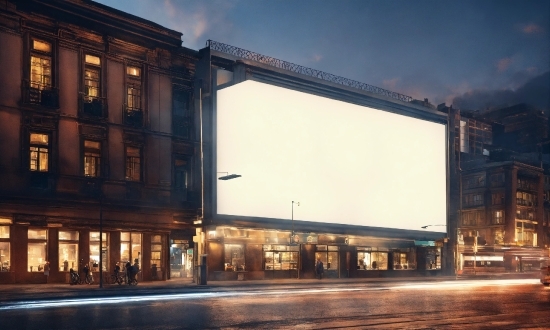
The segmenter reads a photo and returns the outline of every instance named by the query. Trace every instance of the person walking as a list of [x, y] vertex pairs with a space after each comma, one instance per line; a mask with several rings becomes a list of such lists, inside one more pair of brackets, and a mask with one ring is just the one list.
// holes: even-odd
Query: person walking
[[320, 258], [317, 258], [317, 262], [315, 267], [316, 273], [319, 279], [323, 279], [322, 278], [324, 272], [324, 268], [323, 263]]

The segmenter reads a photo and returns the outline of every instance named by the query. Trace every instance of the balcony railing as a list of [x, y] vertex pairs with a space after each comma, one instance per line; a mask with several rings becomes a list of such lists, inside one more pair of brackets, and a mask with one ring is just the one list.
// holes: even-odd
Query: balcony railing
[[85, 95], [82, 95], [81, 100], [81, 109], [82, 113], [88, 116], [97, 117], [105, 117], [105, 98], [97, 97], [93, 97]]
[[32, 104], [40, 105], [47, 108], [55, 109], [59, 109], [59, 92], [57, 88], [46, 86], [40, 86], [40, 88], [31, 85], [29, 81], [25, 81], [24, 84], [25, 102]]
[[131, 126], [138, 127], [143, 127], [143, 112], [141, 109], [129, 108], [125, 106], [124, 107], [124, 123]]

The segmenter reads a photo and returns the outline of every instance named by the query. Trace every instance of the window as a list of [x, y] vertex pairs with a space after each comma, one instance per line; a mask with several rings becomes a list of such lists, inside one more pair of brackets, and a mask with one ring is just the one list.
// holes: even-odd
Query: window
[[516, 194], [517, 203], [518, 205], [527, 206], [537, 206], [537, 199], [536, 195], [530, 193], [518, 191]]
[[[89, 239], [90, 243], [89, 248], [90, 253], [89, 260], [89, 266], [92, 271], [99, 271], [100, 251], [100, 237], [99, 232], [90, 232], [90, 236]], [[103, 232], [102, 237], [102, 244], [101, 248], [102, 258], [102, 267], [103, 271], [107, 271], [109, 263], [108, 256], [109, 256], [107, 239], [108, 239], [107, 233]]]
[[466, 226], [471, 226], [484, 224], [485, 222], [485, 215], [484, 211], [477, 211], [473, 212], [466, 212], [462, 213], [462, 224]]
[[467, 177], [463, 179], [463, 189], [470, 189], [474, 188], [485, 187], [485, 174], [481, 174], [479, 175], [478, 175]]
[[[297, 270], [298, 254], [298, 246], [276, 245], [263, 245], [264, 257], [264, 270]], [[226, 265], [226, 270], [245, 270], [243, 265], [242, 269], [233, 269], [232, 264], [230, 265]]]
[[59, 270], [63, 272], [67, 272], [71, 269], [78, 271], [78, 255], [79, 231], [59, 231]]
[[133, 181], [141, 181], [141, 152], [140, 148], [136, 147], [126, 146], [126, 180]]
[[99, 177], [101, 174], [101, 143], [97, 141], [84, 140], [84, 175], [91, 177]]
[[173, 85], [172, 101], [173, 121], [172, 119], [173, 127], [173, 134], [183, 138], [190, 138], [191, 133], [192, 121], [192, 113], [190, 107], [190, 102], [191, 97], [190, 93], [185, 86], [177, 85]]
[[491, 186], [494, 187], [503, 186], [505, 181], [505, 177], [504, 173], [495, 173], [497, 174], [493, 174], [490, 176], [491, 182]]
[[536, 191], [537, 189], [537, 182], [532, 180], [522, 179], [518, 178], [517, 183], [517, 188], [520, 189]]
[[388, 266], [388, 251], [381, 251], [377, 249], [369, 248], [364, 248], [358, 247], [358, 254], [357, 258], [358, 262], [357, 269], [360, 270], [387, 270]]
[[30, 157], [30, 165], [29, 169], [32, 171], [44, 172], [48, 172], [49, 168], [49, 151], [50, 147], [49, 142], [49, 134], [34, 133], [30, 133], [30, 141], [29, 145]]
[[317, 245], [316, 248], [317, 251], [315, 255], [315, 259], [316, 261], [319, 257], [323, 263], [324, 270], [338, 270], [339, 266], [338, 251], [338, 246]]
[[463, 195], [463, 205], [464, 207], [485, 205], [484, 204], [483, 195], [479, 193], [475, 193], [477, 194], [467, 194]]
[[162, 258], [163, 250], [162, 239], [161, 235], [152, 235], [151, 238], [151, 264], [152, 268], [156, 269], [164, 267], [163, 266]]
[[28, 261], [27, 268], [29, 272], [39, 272], [43, 271], [44, 265], [47, 260], [47, 230], [43, 229], [28, 229]]
[[85, 57], [84, 82], [84, 93], [87, 101], [91, 101], [101, 96], [100, 90], [101, 64], [101, 59], [97, 56], [86, 54]]
[[500, 205], [504, 204], [504, 193], [492, 193], [491, 198], [492, 196], [492, 205]]
[[494, 244], [504, 244], [504, 231], [501, 229], [495, 229], [494, 232]]
[[413, 248], [407, 249], [401, 249], [398, 251], [393, 252], [393, 269], [398, 270], [408, 270], [416, 268], [416, 263], [415, 252]]
[[188, 175], [188, 170], [189, 166], [187, 160], [180, 159], [176, 159], [174, 163], [174, 185], [175, 189], [182, 192], [187, 192], [189, 180]]
[[502, 210], [496, 210], [492, 211], [492, 224], [504, 224], [504, 211]]
[[29, 102], [34, 103], [41, 103], [42, 99], [42, 91], [51, 89], [52, 85], [52, 45], [48, 42], [36, 39], [31, 39], [30, 70], [30, 77]]
[[127, 76], [128, 80], [127, 87], [127, 107], [128, 111], [141, 111], [141, 69], [137, 67], [131, 66], [127, 66]]
[[532, 221], [536, 220], [535, 214], [535, 210], [533, 209], [522, 209], [518, 208], [516, 211], [516, 219], [528, 220], [532, 220]]
[[224, 244], [224, 251], [225, 254], [224, 259], [224, 269], [227, 271], [234, 271], [245, 270], [245, 265], [244, 244]]
[[5, 272], [10, 271], [10, 256], [11, 258], [10, 251], [10, 226], [1, 225], [0, 228], [0, 272]]
[[527, 246], [537, 246], [537, 242], [536, 225], [529, 221], [516, 221], [516, 225], [515, 238], [517, 244]]
[[135, 265], [136, 261], [138, 265], [142, 264], [141, 256], [142, 248], [142, 235], [139, 233], [121, 232], [121, 261], [124, 263], [128, 261]]

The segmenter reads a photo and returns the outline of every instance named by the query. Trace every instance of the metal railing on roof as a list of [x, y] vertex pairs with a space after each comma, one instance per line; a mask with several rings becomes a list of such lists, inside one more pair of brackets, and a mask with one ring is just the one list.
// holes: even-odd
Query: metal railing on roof
[[321, 71], [274, 58], [237, 47], [211, 40], [207, 40], [207, 45], [210, 49], [242, 58], [265, 64], [278, 68], [305, 75], [331, 82], [381, 95], [402, 101], [410, 102], [414, 99], [412, 97], [367, 84]]

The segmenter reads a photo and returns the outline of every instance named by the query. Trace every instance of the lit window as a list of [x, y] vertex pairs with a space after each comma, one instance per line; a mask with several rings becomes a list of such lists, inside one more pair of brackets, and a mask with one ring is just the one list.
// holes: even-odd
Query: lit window
[[[90, 232], [90, 235], [89, 242], [90, 240], [89, 249], [90, 254], [89, 259], [89, 266], [92, 271], [99, 271], [100, 251], [100, 237], [99, 232]], [[103, 232], [102, 239], [102, 246], [101, 250], [103, 254], [102, 257], [102, 265], [103, 271], [107, 271], [109, 263], [108, 243], [107, 241], [108, 237], [107, 233]]]
[[[52, 81], [52, 73], [51, 66], [52, 62], [51, 53], [51, 44], [46, 42], [33, 39], [33, 44], [30, 59], [30, 87], [34, 89], [41, 90], [51, 87]], [[37, 93], [35, 100], [31, 94], [31, 101], [35, 102], [39, 101]]]
[[101, 169], [101, 146], [100, 142], [96, 141], [84, 140], [84, 175], [92, 177], [99, 177], [101, 174], [100, 167]]
[[29, 169], [32, 171], [47, 172], [48, 170], [49, 158], [49, 136], [46, 134], [34, 133], [30, 133], [30, 144], [29, 148], [30, 156], [30, 165]]
[[101, 92], [100, 88], [101, 86], [100, 82], [101, 74], [101, 62], [99, 57], [87, 54], [85, 57], [84, 80], [84, 89], [85, 101], [90, 102], [95, 99], [101, 96]]
[[79, 231], [59, 231], [59, 249], [58, 253], [59, 257], [59, 270], [62, 271], [67, 272], [71, 269], [78, 271], [78, 255]]
[[162, 239], [161, 235], [152, 235], [151, 238], [151, 265], [153, 269], [162, 269], [163, 265], [162, 258], [163, 247], [162, 243]]
[[129, 66], [127, 68], [127, 73], [128, 75], [136, 77], [140, 77], [141, 75], [141, 69], [137, 67]]
[[10, 271], [10, 256], [11, 258], [10, 251], [10, 226], [0, 226], [0, 272], [5, 272]]
[[128, 146], [126, 149], [126, 180], [133, 181], [141, 181], [141, 153], [140, 149], [136, 147], [132, 147]]
[[85, 56], [85, 62], [88, 64], [97, 65], [95, 66], [99, 66], [101, 65], [101, 61], [99, 57], [97, 56], [95, 56], [87, 54]]
[[121, 262], [125, 263], [129, 261], [133, 264], [141, 265], [142, 262], [141, 257], [142, 239], [142, 235], [139, 233], [121, 232]]
[[47, 230], [43, 229], [28, 229], [28, 243], [27, 270], [30, 272], [41, 272], [44, 270], [44, 266], [47, 260]]

